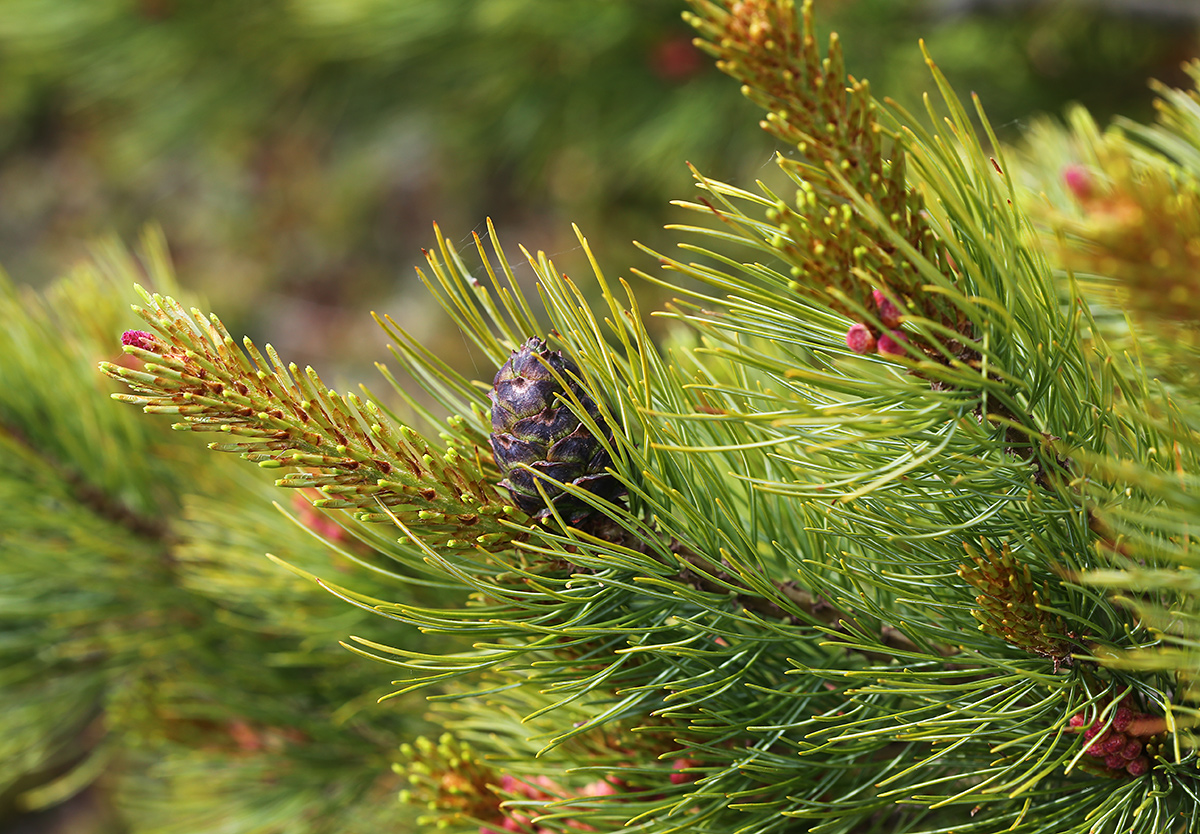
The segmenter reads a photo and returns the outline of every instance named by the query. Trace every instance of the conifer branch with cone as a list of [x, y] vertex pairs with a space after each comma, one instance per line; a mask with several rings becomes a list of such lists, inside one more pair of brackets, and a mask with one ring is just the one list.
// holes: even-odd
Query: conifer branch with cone
[[[148, 293], [139, 311], [150, 329], [125, 333], [126, 361], [102, 366], [133, 391], [117, 398], [179, 418], [178, 429], [228, 435], [210, 448], [234, 452], [266, 469], [290, 468], [277, 485], [321, 492], [316, 508], [353, 514], [352, 527], [397, 581], [392, 600], [319, 579], [346, 603], [381, 615], [407, 639], [357, 635], [348, 647], [403, 670], [396, 696], [435, 685], [443, 738], [405, 746], [406, 799], [423, 804], [429, 823], [453, 832], [942, 832], [1185, 832], [1198, 830], [1196, 588], [1191, 526], [1200, 450], [1193, 341], [1163, 334], [1194, 331], [1194, 201], [1200, 176], [1200, 113], [1194, 94], [1163, 91], [1160, 126], [1104, 135], [1078, 116], [1073, 131], [1035, 133], [1025, 155], [1000, 147], [979, 106], [969, 115], [929, 60], [946, 112], [929, 105], [930, 126], [872, 96], [867, 83], [845, 77], [838, 40], [819, 45], [808, 2], [695, 0], [690, 18], [707, 49], [767, 112], [763, 126], [783, 144], [777, 185], [746, 189], [697, 175], [696, 225], [680, 226], [686, 260], [656, 254], [662, 272], [642, 275], [679, 296], [661, 315], [675, 327], [665, 345], [653, 340], [629, 285], [607, 279], [583, 236], [599, 304], [541, 253], [529, 258], [548, 328], [519, 286], [494, 231], [476, 241], [483, 279], [439, 231], [424, 282], [466, 337], [498, 369], [493, 380], [468, 380], [385, 317], [397, 359], [449, 419], [415, 408], [407, 421], [374, 396], [330, 392], [316, 375], [231, 338], [217, 319]], [[1037, 142], [1080, 157], [1053, 170]], [[408, 592], [425, 584], [457, 593], [446, 601]], [[1019, 185], [1025, 177], [1055, 186], [1036, 198]]]

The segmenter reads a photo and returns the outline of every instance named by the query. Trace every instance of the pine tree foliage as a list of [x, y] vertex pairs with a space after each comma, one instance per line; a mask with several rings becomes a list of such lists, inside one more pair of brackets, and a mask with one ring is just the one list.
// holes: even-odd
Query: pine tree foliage
[[[1071, 158], [1063, 160], [1063, 179], [1054, 224], [1063, 234], [1063, 258], [1068, 266], [1125, 290], [1124, 301], [1168, 319], [1195, 320], [1197, 311], [1190, 291], [1200, 253], [1198, 239], [1196, 179], [1200, 172], [1200, 149], [1195, 131], [1198, 103], [1196, 91], [1172, 90], [1156, 84], [1159, 124], [1148, 126], [1119, 120], [1113, 129], [1103, 133], [1084, 110], [1071, 113], [1072, 130], [1066, 137], [1049, 125], [1032, 135], [1033, 147], [1049, 144], [1070, 149]], [[1200, 63], [1184, 66], [1193, 80], [1200, 79]]]
[[[1033, 168], [1058, 164], [1060, 181], [1055, 184], [1051, 170], [1040, 173], [1051, 185], [1034, 207], [1049, 243], [1095, 298], [1131, 314], [1106, 316], [1097, 323], [1119, 358], [1121, 350], [1133, 358], [1122, 363], [1119, 393], [1114, 405], [1128, 429], [1145, 437], [1140, 456], [1087, 461], [1095, 478], [1126, 485], [1127, 500], [1097, 513], [1107, 528], [1111, 567], [1082, 576], [1084, 581], [1113, 593], [1160, 638], [1156, 645], [1120, 653], [1105, 662], [1125, 668], [1176, 671], [1182, 714], [1194, 720], [1196, 653], [1194, 586], [1188, 579], [1192, 566], [1186, 533], [1193, 504], [1188, 495], [1190, 464], [1196, 453], [1196, 348], [1195, 257], [1200, 251], [1200, 201], [1200, 97], [1195, 90], [1173, 90], [1156, 83], [1158, 124], [1142, 125], [1123, 120], [1104, 132], [1081, 109], [1071, 113], [1069, 130], [1045, 123], [1032, 133], [1026, 152]], [[1200, 83], [1200, 65], [1193, 63], [1184, 68]], [[1189, 736], [1186, 719], [1180, 735]]]
[[127, 832], [365, 832], [411, 824], [410, 814], [391, 800], [398, 785], [387, 769], [391, 749], [422, 724], [376, 706], [378, 678], [333, 643], [339, 634], [374, 626], [359, 613], [262, 557], [267, 550], [307, 570], [359, 571], [358, 585], [368, 588], [381, 570], [349, 521], [340, 527], [303, 500], [283, 514], [271, 506], [274, 487], [136, 414], [111, 407], [112, 385], [94, 372], [103, 357], [123, 361], [111, 336], [137, 321], [128, 311], [129, 286], [136, 278], [177, 294], [162, 239], [151, 235], [138, 259], [112, 246], [42, 295], [19, 290], [6, 279], [0, 287], [0, 306], [6, 325], [0, 339], [0, 446], [0, 813], [3, 826], [17, 813], [52, 807], [92, 785], [114, 811], [104, 830]]
[[[369, 393], [339, 395], [268, 349], [234, 342], [215, 318], [149, 293], [139, 311], [151, 330], [126, 332], [128, 364], [102, 366], [134, 391], [118, 398], [179, 419], [177, 429], [227, 434], [213, 445], [269, 468], [294, 467], [277, 484], [321, 490], [320, 507], [349, 510], [407, 583], [387, 600], [322, 579], [343, 600], [425, 633], [466, 639], [458, 648], [358, 635], [349, 647], [401, 669], [397, 697], [432, 685], [449, 734], [403, 747], [411, 801], [425, 804], [429, 822], [453, 831], [776, 832], [1182, 832], [1200, 829], [1194, 699], [1196, 610], [1190, 573], [1195, 404], [1188, 387], [1153, 381], [1151, 364], [1128, 352], [1143, 324], [1131, 318], [1123, 335], [1070, 254], [1109, 238], [1111, 218], [1041, 236], [980, 106], [968, 113], [929, 60], [941, 103], [928, 102], [928, 123], [872, 97], [866, 82], [844, 79], [836, 38], [825, 48], [813, 30], [810, 11], [785, 0], [696, 1], [691, 19], [724, 69], [769, 111], [764, 126], [800, 156], [779, 158], [783, 187], [725, 185], [700, 174], [680, 257], [656, 255], [662, 270], [642, 277], [672, 288], [679, 300], [661, 313], [679, 327], [670, 345], [653, 344], [629, 285], [606, 277], [581, 234], [602, 302], [597, 306], [543, 254], [524, 254], [538, 277], [538, 304], [523, 294], [494, 232], [476, 240], [477, 269], [439, 232], [422, 280], [478, 353], [499, 369], [535, 337], [566, 358], [476, 381], [460, 375], [391, 320], [381, 317], [399, 363], [450, 418], [413, 408], [405, 421]], [[599, 494], [542, 466], [493, 460], [492, 433], [514, 377], [550, 393], [540, 420], [572, 420], [579, 437], [601, 448], [622, 493]], [[1185, 138], [1200, 135], [1193, 98], [1173, 93], [1113, 181], [1152, 184], [1131, 200], [1167, 200], [1164, 175], [1186, 185]], [[1189, 234], [1183, 201], [1175, 214], [1145, 215], [1144, 235], [1187, 253]], [[1090, 267], [1137, 293], [1122, 256], [1146, 270], [1141, 250], [1116, 246]], [[526, 471], [546, 510], [527, 514], [500, 477]], [[436, 605], [413, 595], [415, 580], [469, 591], [465, 604]], [[559, 494], [570, 495], [586, 512], [559, 513]]]

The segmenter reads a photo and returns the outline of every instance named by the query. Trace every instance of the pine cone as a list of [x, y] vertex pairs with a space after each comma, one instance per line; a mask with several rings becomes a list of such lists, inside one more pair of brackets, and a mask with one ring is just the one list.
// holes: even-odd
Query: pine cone
[[[565, 521], [576, 524], [590, 514], [592, 508], [539, 475], [566, 484], [571, 484], [610, 501], [624, 492], [621, 483], [604, 471], [612, 461], [600, 442], [557, 395], [565, 392], [550, 369], [555, 372], [610, 441], [612, 434], [600, 416], [596, 402], [571, 378], [580, 376], [576, 365], [559, 351], [550, 351], [541, 339], [531, 338], [498, 370], [490, 396], [492, 404], [492, 427], [491, 442], [497, 466], [506, 477], [499, 484], [507, 490], [518, 508], [541, 519], [551, 514], [535, 482], [539, 480], [544, 491]], [[535, 471], [521, 468], [522, 463]]]

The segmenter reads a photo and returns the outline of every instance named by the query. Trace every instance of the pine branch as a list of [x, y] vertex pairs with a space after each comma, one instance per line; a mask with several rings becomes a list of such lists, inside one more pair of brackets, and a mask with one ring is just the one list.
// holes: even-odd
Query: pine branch
[[1034, 586], [1028, 564], [1021, 566], [1013, 557], [1006, 542], [998, 553], [985, 541], [981, 541], [982, 555], [977, 555], [968, 544], [967, 552], [975, 565], [965, 565], [958, 571], [962, 577], [982, 593], [976, 598], [981, 610], [972, 612], [980, 622], [980, 628], [1026, 650], [1050, 659], [1056, 672], [1060, 666], [1071, 664], [1070, 646], [1063, 636], [1065, 629], [1061, 619], [1048, 614], [1044, 607], [1049, 602], [1049, 587], [1044, 581], [1040, 590]]
[[[912, 125], [891, 130], [893, 164], [902, 167], [896, 187], [911, 203], [902, 211], [884, 212], [875, 201], [884, 184], [877, 172], [854, 184], [855, 163], [844, 172], [825, 163], [798, 167], [782, 157], [777, 161], [799, 188], [793, 202], [764, 189], [761, 196], [696, 175], [710, 199], [686, 206], [720, 221], [720, 229], [681, 227], [722, 243], [733, 240], [751, 247], [763, 263], [740, 263], [709, 247], [684, 246], [718, 264], [688, 263], [657, 255], [663, 267], [726, 291], [720, 300], [650, 277], [699, 299], [700, 309], [678, 313], [752, 367], [797, 379], [802, 373], [817, 387], [841, 386], [870, 402], [868, 390], [900, 398], [899, 386], [878, 387], [878, 374], [865, 373], [855, 386], [840, 373], [806, 372], [795, 365], [819, 366], [829, 354], [868, 354], [903, 367], [949, 396], [942, 400], [946, 420], [958, 419], [964, 404], [1003, 440], [1006, 453], [1029, 462], [1034, 481], [1074, 503], [1061, 488], [1071, 468], [1069, 456], [1054, 440], [1077, 430], [1082, 414], [1069, 414], [1065, 402], [1093, 383], [1078, 341], [1080, 318], [1063, 310], [1041, 255], [1027, 246], [1027, 222], [1012, 203], [1013, 190], [1000, 163], [983, 152], [959, 103], [930, 60], [950, 113], [948, 138], [928, 134]], [[819, 58], [808, 10], [800, 24], [790, 3], [738, 2], [725, 11], [712, 4], [699, 4], [704, 14], [695, 21], [734, 74], [770, 100], [764, 103], [809, 126], [790, 139], [815, 143], [817, 158], [881, 160], [879, 112], [865, 85], [842, 83], [836, 42], [828, 59]], [[889, 251], [889, 258], [866, 270], [848, 262], [826, 269], [810, 255], [829, 252], [824, 236]], [[780, 336], [807, 349], [790, 364], [772, 345]], [[866, 120], [862, 130], [838, 131], [852, 110]], [[762, 336], [762, 350], [735, 334]], [[891, 292], [896, 280], [907, 288], [903, 300]], [[850, 328], [830, 315], [831, 309], [850, 317]], [[913, 402], [922, 393], [905, 390], [902, 401]]]
[[1196, 275], [1200, 273], [1200, 179], [1173, 166], [1140, 164], [1132, 148], [1115, 137], [1099, 150], [1098, 161], [1103, 178], [1075, 167], [1067, 170], [1084, 216], [1079, 220], [1062, 220], [1058, 224], [1064, 235], [1062, 257], [1068, 269], [1099, 275], [1116, 284], [1135, 309], [1155, 316], [1189, 322], [1200, 320]]
[[70, 489], [76, 499], [93, 510], [97, 515], [115, 522], [125, 527], [134, 535], [144, 538], [158, 540], [170, 545], [174, 537], [164, 519], [144, 516], [122, 502], [117, 497], [86, 481], [82, 475], [69, 466], [34, 448], [29, 440], [18, 428], [0, 426], [0, 438], [22, 448], [27, 453], [38, 456], [43, 466], [53, 471]]
[[[1155, 404], [1145, 373], [1113, 361], [1072, 281], [1057, 282], [1016, 197], [1001, 149], [984, 152], [966, 112], [934, 68], [949, 113], [943, 134], [892, 124], [864, 85], [844, 82], [836, 43], [826, 59], [790, 3], [755, 1], [696, 5], [713, 50], [771, 112], [769, 128], [804, 151], [806, 162], [781, 164], [799, 192], [791, 200], [698, 178], [705, 198], [689, 206], [710, 222], [696, 263], [660, 262], [716, 290], [675, 287], [682, 298], [666, 314], [691, 332], [662, 349], [650, 338], [630, 289], [607, 281], [581, 236], [600, 291], [598, 305], [543, 254], [528, 256], [551, 329], [542, 331], [494, 238], [480, 279], [440, 233], [423, 279], [467, 339], [501, 370], [493, 386], [464, 378], [385, 318], [407, 370], [455, 416], [445, 448], [395, 427], [378, 403], [337, 396], [269, 351], [241, 353], [217, 321], [153, 298], [145, 315], [160, 335], [126, 334], [144, 370], [106, 368], [136, 388], [129, 401], [185, 417], [184, 429], [225, 431], [244, 439], [220, 445], [267, 466], [310, 466], [318, 473], [282, 478], [282, 486], [321, 485], [327, 502], [404, 531], [403, 559], [472, 594], [467, 603], [396, 599], [321, 582], [344, 601], [430, 635], [456, 635], [470, 646], [448, 650], [386, 635], [356, 637], [354, 650], [406, 670], [399, 694], [439, 683], [447, 700], [473, 703], [466, 734], [411, 750], [413, 790], [447, 826], [524, 831], [606, 829], [782, 834], [790, 830], [932, 832], [964, 827], [1057, 834], [1110, 828], [1153, 833], [1197, 822], [1195, 761], [1178, 699], [1193, 681], [1138, 651], [1194, 643], [1194, 606], [1160, 584], [1134, 607], [1087, 584], [1086, 573], [1120, 553], [1122, 523], [1146, 534], [1135, 545], [1190, 555], [1195, 431], [1170, 408], [1135, 419], [1113, 407]], [[472, 542], [459, 531], [468, 506], [493, 508], [469, 525], [498, 538]], [[1137, 456], [1161, 439], [1178, 452], [1141, 467]], [[963, 543], [983, 539], [984, 555], [964, 567]], [[760, 263], [728, 254], [741, 245]], [[496, 754], [483, 760], [459, 741]]]
[[[1192, 565], [1190, 524], [1196, 510], [1190, 476], [1200, 460], [1200, 421], [1193, 399], [1196, 358], [1192, 335], [1198, 314], [1191, 299], [1195, 270], [1187, 266], [1198, 234], [1197, 179], [1200, 175], [1200, 111], [1195, 90], [1170, 90], [1157, 83], [1159, 123], [1147, 126], [1120, 121], [1120, 129], [1101, 130], [1082, 109], [1070, 112], [1070, 132], [1046, 124], [1031, 137], [1027, 153], [1052, 181], [1047, 198], [1032, 204], [1063, 267], [1084, 272], [1080, 282], [1094, 299], [1117, 311], [1097, 316], [1097, 341], [1110, 357], [1115, 390], [1112, 428], [1106, 449], [1075, 453], [1081, 486], [1091, 504], [1091, 525], [1098, 538], [1098, 552], [1107, 565], [1075, 577], [1080, 584], [1098, 588], [1127, 610], [1144, 631], [1135, 643], [1089, 651], [1104, 667], [1173, 677], [1176, 697], [1160, 706], [1178, 729], [1173, 741], [1181, 750], [1197, 746], [1186, 730], [1196, 719], [1195, 597], [1184, 575]], [[1200, 80], [1200, 65], [1193, 64], [1188, 71]]]
[[[387, 759], [400, 731], [415, 730], [411, 704], [391, 714], [373, 709], [378, 675], [336, 646], [335, 636], [353, 628], [375, 636], [380, 628], [309, 583], [295, 579], [261, 557], [268, 548], [311, 570], [331, 568], [326, 546], [271, 506], [263, 481], [166, 430], [166, 426], [113, 404], [110, 382], [95, 372], [97, 360], [115, 355], [113, 335], [131, 324], [127, 294], [135, 275], [168, 289], [173, 285], [162, 240], [151, 236], [137, 259], [112, 245], [44, 291], [18, 291], [0, 278], [0, 383], [18, 395], [0, 401], [0, 723], [0, 806], [2, 814], [48, 808], [87, 789], [113, 807], [120, 830], [169, 832], [286, 830], [306, 834], [376, 831], [407, 824], [409, 813], [396, 807]], [[378, 620], [395, 637], [396, 624]], [[370, 574], [355, 579], [370, 588]]]
[[[1048, 182], [1046, 201], [1031, 201], [1030, 208], [1053, 235], [1051, 248], [1066, 267], [1084, 274], [1084, 282], [1092, 296], [1119, 308], [1131, 307], [1156, 318], [1187, 323], [1200, 317], [1193, 301], [1195, 267], [1200, 254], [1197, 214], [1200, 209], [1200, 94], [1195, 90], [1175, 90], [1155, 81], [1157, 124], [1142, 125], [1123, 118], [1104, 132], [1081, 107], [1069, 112], [1070, 133], [1045, 123], [1030, 133], [1026, 155]], [[1200, 61], [1184, 66], [1196, 84], [1200, 84]], [[1154, 331], [1147, 330], [1142, 337], [1155, 339]]]
[[[895, 129], [885, 128], [867, 82], [845, 77], [840, 41], [831, 34], [828, 56], [821, 56], [813, 25], [811, 0], [806, 0], [799, 18], [793, 0], [753, 0], [730, 3], [728, 10], [706, 0], [699, 0], [689, 20], [705, 37], [696, 44], [716, 56], [718, 67], [744, 84], [743, 92], [768, 113], [761, 127], [786, 144], [797, 148], [805, 161], [778, 160], [799, 187], [795, 206], [768, 193], [767, 219], [775, 226], [767, 240], [771, 251], [792, 266], [786, 290], [813, 296], [823, 305], [860, 321], [846, 336], [855, 352], [906, 355], [898, 327], [908, 317], [923, 317], [937, 327], [921, 333], [919, 344], [931, 358], [973, 359], [971, 323], [947, 296], [926, 291], [928, 280], [908, 253], [914, 252], [941, 272], [942, 281], [953, 285], [960, 277], [929, 223], [921, 192], [907, 181], [904, 143]], [[739, 219], [710, 204], [708, 208], [729, 225], [739, 224]], [[890, 235], [880, 235], [877, 223], [887, 225]]]
[[501, 549], [509, 547], [516, 534], [503, 521], [520, 515], [496, 490], [485, 473], [484, 451], [452, 441], [443, 449], [435, 448], [410, 428], [394, 425], [375, 402], [329, 391], [310, 367], [302, 372], [295, 365], [285, 366], [269, 345], [266, 359], [247, 338], [243, 354], [217, 319], [194, 311], [191, 318], [171, 299], [142, 293], [149, 309], [136, 309], [159, 334], [130, 331], [123, 337], [127, 352], [146, 363], [143, 371], [104, 362], [102, 371], [128, 384], [137, 394], [113, 395], [150, 412], [182, 416], [175, 429], [225, 433], [239, 439], [209, 444], [212, 449], [237, 453], [265, 468], [298, 467], [308, 469], [281, 477], [276, 485], [293, 488], [317, 488], [327, 496], [315, 504], [324, 509], [354, 509], [361, 521], [396, 523], [404, 531], [419, 530], [420, 539], [451, 549]]

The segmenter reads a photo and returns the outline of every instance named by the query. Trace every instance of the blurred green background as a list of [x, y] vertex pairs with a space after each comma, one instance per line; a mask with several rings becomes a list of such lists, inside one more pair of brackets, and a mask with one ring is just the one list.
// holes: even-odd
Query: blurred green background
[[[269, 340], [296, 361], [369, 361], [382, 349], [366, 311], [387, 310], [436, 340], [436, 328], [412, 273], [435, 220], [458, 242], [493, 216], [507, 245], [547, 250], [567, 272], [582, 268], [569, 222], [580, 224], [613, 273], [644, 261], [629, 240], [665, 245], [661, 226], [672, 217], [667, 201], [691, 192], [685, 159], [710, 176], [749, 183], [768, 165], [772, 147], [754, 126], [759, 116], [691, 44], [677, 0], [0, 0], [0, 261], [21, 282], [52, 279], [85, 253], [89, 239], [111, 233], [129, 241], [148, 220], [162, 224], [184, 282], [221, 311], [230, 327]], [[1014, 136], [1027, 116], [1078, 100], [1100, 115], [1149, 113], [1148, 76], [1178, 81], [1178, 63], [1196, 52], [1197, 3], [1167, 0], [824, 0], [816, 5], [823, 28], [841, 32], [852, 72], [912, 109], [930, 85], [916, 42], [922, 37], [960, 92], [978, 91], [1003, 135]]]
[[[43, 288], [89, 254], [91, 242], [106, 235], [132, 242], [147, 221], [161, 224], [183, 285], [206, 300], [233, 331], [273, 343], [285, 358], [318, 366], [329, 383], [374, 379], [368, 363], [385, 357], [384, 338], [367, 313], [388, 312], [448, 359], [463, 352], [414, 278], [434, 221], [463, 246], [490, 215], [512, 257], [519, 244], [549, 252], [569, 274], [587, 272], [569, 223], [579, 223], [611, 276], [648, 262], [629, 241], [669, 248], [670, 199], [690, 196], [689, 161], [707, 175], [747, 186], [772, 172], [773, 145], [756, 126], [759, 115], [693, 46], [675, 0], [0, 0], [0, 261], [19, 283]], [[205, 627], [186, 635], [187, 669], [163, 684], [139, 671], [104, 703], [110, 728], [144, 726], [146, 737], [114, 744], [142, 755], [169, 790], [125, 780], [122, 807], [143, 809], [135, 830], [289, 830], [198, 823], [213, 792], [242, 791], [226, 810], [250, 815], [261, 795], [249, 772], [261, 747], [281, 762], [310, 749], [323, 769], [310, 769], [332, 832], [340, 795], [323, 782], [358, 761], [380, 781], [337, 788], [380, 816], [358, 820], [364, 831], [387, 827], [395, 792], [385, 765], [420, 706], [369, 706], [391, 674], [347, 655], [333, 643], [349, 631], [389, 625], [349, 625], [340, 602], [242, 555], [292, 546], [300, 563], [325, 554], [287, 524], [264, 530], [256, 508], [272, 490], [248, 481], [240, 511], [180, 494], [188, 545], [170, 557], [186, 561], [153, 611], [168, 622], [184, 613]], [[1002, 138], [1015, 139], [1031, 116], [1081, 101], [1103, 121], [1116, 112], [1144, 119], [1152, 113], [1147, 77], [1183, 84], [1179, 63], [1198, 54], [1200, 4], [1187, 0], [822, 0], [817, 7], [822, 29], [841, 32], [850, 71], [915, 112], [931, 82], [916, 43], [920, 36], [961, 94], [978, 92]], [[0, 814], [2, 832], [111, 832], [110, 795], [93, 791], [35, 815]], [[216, 735], [237, 756], [223, 758], [201, 708], [219, 695], [246, 714]], [[75, 377], [43, 381], [64, 403], [88, 386], [95, 346], [81, 351]], [[42, 359], [23, 353], [24, 377], [1, 355], [0, 376], [11, 390], [37, 387]], [[114, 667], [135, 669], [152, 654], [176, 663], [174, 643], [150, 651], [133, 633]], [[96, 383], [96, 436], [116, 432], [106, 421], [131, 421], [149, 436], [166, 425], [107, 410]], [[267, 643], [281, 665], [271, 683], [296, 696], [281, 706], [256, 667]], [[53, 337], [56, 319], [48, 313], [27, 339], [12, 337], [12, 354]], [[31, 543], [6, 576], [37, 577], [42, 557]], [[355, 720], [327, 729], [321, 706], [339, 707], [357, 697]], [[43, 446], [68, 461], [74, 428], [63, 428]], [[46, 638], [40, 609], [22, 622], [31, 647]], [[81, 619], [61, 620], [62, 639], [89, 645]], [[125, 301], [113, 299], [112, 334], [94, 334], [96, 345], [116, 339]], [[28, 542], [42, 542], [47, 534], [14, 510], [7, 524], [28, 526]], [[126, 607], [126, 581], [105, 575], [115, 594], [104, 606]], [[178, 451], [167, 468], [192, 473], [191, 452]], [[180, 476], [126, 473], [142, 487]], [[82, 697], [78, 727], [91, 726], [93, 699]], [[44, 605], [59, 605], [62, 589], [47, 579]], [[77, 568], [86, 573], [98, 557], [80, 552]], [[0, 407], [0, 441], [13, 428]], [[23, 425], [46, 423], [33, 408]], [[203, 494], [203, 478], [182, 485]], [[37, 583], [10, 586], [26, 596]]]

